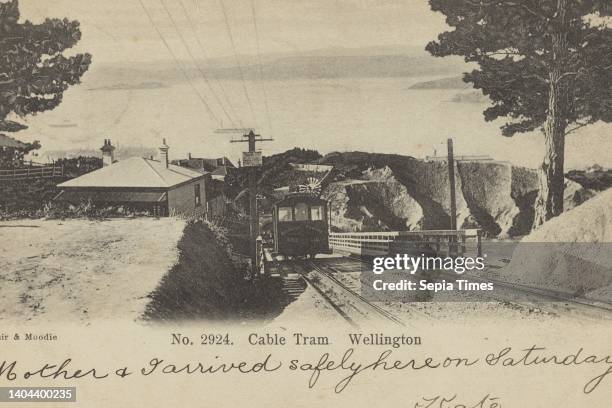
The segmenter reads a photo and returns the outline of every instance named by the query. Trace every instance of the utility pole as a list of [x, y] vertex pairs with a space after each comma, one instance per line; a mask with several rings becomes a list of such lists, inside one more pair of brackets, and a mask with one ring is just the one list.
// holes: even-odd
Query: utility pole
[[457, 230], [456, 222], [457, 218], [456, 199], [455, 179], [454, 160], [453, 145], [453, 141], [450, 137], [447, 141], [448, 151], [448, 169], [450, 188], [450, 230]]
[[255, 134], [254, 129], [219, 129], [215, 133], [243, 133], [242, 139], [231, 140], [230, 143], [248, 143], [248, 152], [243, 152], [242, 163], [242, 167], [248, 167], [249, 208], [250, 218], [250, 240], [251, 258], [254, 272], [258, 272], [257, 268], [259, 264], [257, 245], [257, 240], [259, 236], [259, 217], [257, 205], [257, 191], [256, 168], [262, 166], [262, 154], [256, 150], [256, 142], [271, 141], [275, 139], [269, 138], [262, 138], [261, 135]]
[[[456, 223], [457, 217], [456, 200], [455, 177], [454, 163], [455, 164], [453, 148], [453, 140], [451, 138], [447, 139], [448, 155], [447, 162], [448, 160], [448, 169], [450, 189], [450, 229], [455, 232], [457, 228]], [[449, 255], [453, 254], [457, 255], [457, 236], [449, 236]]]

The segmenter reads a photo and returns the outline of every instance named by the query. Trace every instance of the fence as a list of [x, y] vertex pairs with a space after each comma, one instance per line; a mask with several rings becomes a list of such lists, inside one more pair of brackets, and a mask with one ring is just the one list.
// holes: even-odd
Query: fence
[[30, 167], [16, 168], [8, 170], [0, 170], [0, 182], [4, 182], [15, 181], [38, 178], [59, 178], [63, 177], [63, 167], [59, 166], [34, 166]]
[[478, 256], [482, 255], [481, 237], [480, 230], [474, 229], [465, 230], [435, 230], [413, 231], [330, 233], [329, 242], [331, 249], [338, 252], [346, 252], [361, 255], [385, 255], [396, 253], [433, 252], [437, 254], [445, 253], [449, 255], [463, 256], [467, 253], [472, 253]]

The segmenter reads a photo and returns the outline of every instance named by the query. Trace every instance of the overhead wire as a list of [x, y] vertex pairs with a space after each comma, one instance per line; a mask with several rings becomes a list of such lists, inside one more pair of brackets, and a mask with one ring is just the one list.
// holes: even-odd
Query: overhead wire
[[261, 55], [259, 35], [259, 31], [257, 22], [255, 0], [251, 0], [252, 15], [254, 28], [257, 47], [257, 52], [260, 84], [262, 88], [266, 113], [269, 127], [271, 134], [273, 131], [271, 117], [269, 108], [267, 91], [263, 77], [263, 72]]
[[245, 95], [247, 101], [256, 126], [257, 128], [257, 122], [256, 115], [254, 111], [253, 106], [246, 84], [246, 82], [242, 66], [240, 63], [237, 51], [228, 16], [226, 8], [223, 0], [219, 0], [226, 27], [235, 59], [240, 75], [242, 82], [243, 88]]
[[189, 56], [193, 62], [200, 75], [210, 90], [211, 93], [223, 111], [225, 115], [233, 126], [236, 126], [234, 119], [230, 116], [225, 107], [221, 102], [217, 94], [214, 90], [207, 77], [203, 70], [201, 68], [193, 54], [184, 36], [172, 14], [168, 8], [164, 0], [159, 0], [171, 23], [178, 35], [180, 40], [187, 51]]
[[[185, 5], [183, 0], [179, 0], [182, 10], [189, 24], [190, 28], [193, 33], [202, 55], [205, 60], [208, 59], [208, 54], [202, 42], [197, 34], [197, 26], [192, 18]], [[224, 87], [220, 81], [214, 75], [210, 75], [220, 89], [222, 98], [223, 98], [225, 103], [229, 108], [233, 116], [242, 128], [242, 123], [239, 116], [233, 106]], [[197, 7], [198, 11], [200, 10], [199, 4]], [[197, 4], [196, 0], [193, 1]]]
[[153, 17], [147, 8], [142, 0], [138, 0], [141, 6], [158, 35], [172, 57], [175, 63], [186, 79], [189, 85], [205, 108], [212, 119], [219, 124], [223, 123], [219, 119], [214, 113], [206, 100], [203, 96], [198, 90], [186, 70], [181, 63], [180, 60], [173, 50], [156, 23]]

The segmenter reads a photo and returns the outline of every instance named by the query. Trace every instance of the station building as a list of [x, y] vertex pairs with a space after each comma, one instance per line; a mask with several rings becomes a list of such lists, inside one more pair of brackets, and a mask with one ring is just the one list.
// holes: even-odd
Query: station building
[[109, 140], [105, 140], [102, 149], [103, 167], [97, 170], [59, 184], [60, 193], [56, 196], [56, 200], [77, 204], [88, 201], [97, 206], [121, 206], [137, 210], [146, 210], [161, 216], [178, 215], [207, 215], [207, 188], [211, 181], [211, 173], [192, 170], [185, 167], [170, 164], [168, 157], [169, 147], [164, 139], [163, 144], [159, 148], [159, 156], [157, 160], [151, 158], [133, 157], [118, 161], [114, 157], [114, 147]]

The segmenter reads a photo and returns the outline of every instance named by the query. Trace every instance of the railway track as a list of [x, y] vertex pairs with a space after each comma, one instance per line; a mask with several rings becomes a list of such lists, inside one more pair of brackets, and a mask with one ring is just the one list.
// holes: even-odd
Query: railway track
[[[597, 300], [574, 296], [564, 292], [554, 290], [535, 287], [523, 284], [510, 282], [492, 278], [485, 278], [471, 274], [463, 274], [461, 278], [469, 278], [473, 281], [484, 283], [492, 283], [497, 286], [508, 290], [536, 297], [542, 300], [549, 301], [563, 302], [569, 304], [582, 308], [588, 308], [593, 310], [604, 311], [609, 313], [612, 312], [612, 303], [601, 300]], [[358, 261], [366, 265], [370, 266], [360, 258], [352, 256], [347, 256], [348, 259]], [[456, 278], [458, 275], [448, 272], [443, 273], [449, 277]], [[508, 302], [508, 299], [498, 299], [492, 298], [495, 300]], [[512, 303], [521, 304], [513, 299]]]
[[[310, 269], [318, 279], [314, 279], [305, 273], [301, 274], [308, 284], [315, 288], [330, 305], [335, 310], [350, 324], [355, 327], [359, 326], [363, 322], [379, 322], [382, 320], [401, 326], [406, 326], [404, 322], [394, 315], [386, 310], [372, 303], [334, 276], [334, 271], [332, 267], [319, 265], [312, 261], [305, 261], [305, 267]], [[321, 283], [322, 279], [328, 283], [328, 290], [323, 289]]]
[[575, 296], [562, 292], [553, 290], [534, 287], [518, 283], [513, 283], [492, 278], [483, 278], [472, 275], [466, 275], [471, 279], [475, 281], [486, 282], [492, 283], [497, 286], [525, 293], [531, 295], [539, 296], [539, 297], [550, 300], [560, 301], [594, 309], [601, 310], [608, 312], [612, 312], [612, 303]]

